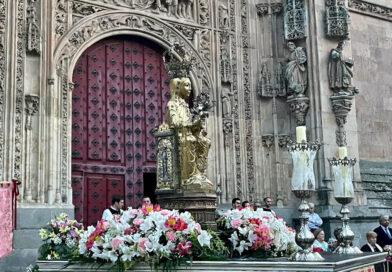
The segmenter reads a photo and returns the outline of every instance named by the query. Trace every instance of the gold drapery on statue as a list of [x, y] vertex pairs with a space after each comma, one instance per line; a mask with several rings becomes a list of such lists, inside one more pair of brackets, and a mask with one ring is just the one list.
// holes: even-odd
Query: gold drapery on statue
[[188, 104], [185, 100], [190, 96], [191, 86], [190, 78], [173, 78], [170, 82], [170, 86], [171, 98], [167, 105], [167, 122], [170, 128], [174, 129], [178, 138], [178, 148], [180, 160], [181, 184], [182, 189], [204, 189], [213, 190], [213, 183], [206, 177], [207, 159], [208, 153], [210, 148], [211, 142], [206, 136], [205, 121], [205, 113], [201, 112], [192, 116]]

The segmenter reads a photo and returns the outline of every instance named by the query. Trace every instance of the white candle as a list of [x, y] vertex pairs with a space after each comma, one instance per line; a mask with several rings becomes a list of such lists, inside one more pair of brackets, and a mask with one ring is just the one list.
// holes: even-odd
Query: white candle
[[296, 137], [297, 143], [302, 143], [302, 141], [305, 141], [306, 143], [306, 126], [299, 126], [297, 127], [296, 128]]
[[339, 152], [338, 150], [339, 156], [340, 159], [345, 159], [343, 158], [347, 157], [347, 149], [344, 145], [343, 147], [339, 147]]

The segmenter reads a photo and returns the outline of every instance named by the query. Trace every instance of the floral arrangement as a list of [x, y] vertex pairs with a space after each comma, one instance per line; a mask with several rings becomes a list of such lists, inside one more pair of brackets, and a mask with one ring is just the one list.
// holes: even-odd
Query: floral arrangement
[[40, 235], [44, 242], [39, 249], [39, 259], [66, 259], [72, 256], [73, 253], [78, 246], [78, 241], [80, 238], [80, 236], [83, 232], [83, 225], [75, 220], [69, 219], [68, 214], [62, 213], [53, 219], [44, 227], [40, 229]]
[[144, 205], [139, 209], [134, 209], [130, 208], [122, 213], [121, 217], [114, 217], [112, 221], [100, 220], [95, 227], [91, 226], [81, 235], [78, 251], [80, 255], [72, 260], [76, 262], [83, 262], [110, 263], [118, 267], [120, 271], [128, 268], [139, 262], [143, 262], [148, 263], [157, 269], [160, 265], [164, 265], [164, 270], [174, 268], [183, 261], [192, 260], [192, 256], [198, 256], [205, 257], [218, 255], [223, 257], [229, 253], [223, 243], [214, 232], [210, 231], [202, 230], [200, 225], [194, 221], [189, 212], [180, 213], [174, 210], [172, 211], [162, 209], [158, 206], [148, 205]]
[[217, 221], [220, 227], [224, 229], [229, 241], [230, 241], [228, 245], [231, 249], [232, 255], [241, 256], [246, 256], [261, 257], [290, 255], [296, 251], [297, 246], [295, 242], [295, 230], [287, 226], [283, 220], [269, 212], [261, 210], [254, 211], [248, 207], [240, 210], [230, 210], [222, 214], [220, 218]]

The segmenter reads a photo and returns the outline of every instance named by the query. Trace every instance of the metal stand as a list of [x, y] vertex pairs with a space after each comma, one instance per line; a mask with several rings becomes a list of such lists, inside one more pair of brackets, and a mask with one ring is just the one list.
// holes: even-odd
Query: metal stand
[[308, 226], [308, 221], [309, 219], [306, 213], [309, 209], [307, 201], [313, 194], [316, 191], [312, 190], [294, 190], [293, 192], [295, 196], [301, 200], [298, 210], [301, 212], [301, 216], [299, 217], [301, 225], [299, 230], [296, 235], [296, 243], [303, 249], [298, 252], [293, 254], [289, 259], [296, 261], [320, 261], [325, 259], [317, 252], [313, 252], [311, 247], [315, 239], [314, 235], [310, 230]]
[[357, 247], [352, 247], [352, 242], [355, 236], [348, 223], [349, 219], [348, 215], [350, 212], [347, 206], [345, 206], [351, 202], [353, 198], [349, 197], [335, 197], [336, 201], [341, 204], [342, 204], [342, 207], [340, 212], [342, 215], [342, 230], [339, 236], [341, 237], [339, 237], [341, 241], [340, 245], [335, 249], [334, 253], [343, 254], [359, 254], [363, 252]]

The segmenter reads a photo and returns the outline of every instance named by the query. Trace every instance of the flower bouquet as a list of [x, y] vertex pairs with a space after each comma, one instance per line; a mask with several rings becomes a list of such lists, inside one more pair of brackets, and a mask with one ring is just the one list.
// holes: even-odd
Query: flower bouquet
[[73, 258], [69, 263], [91, 263], [100, 264], [111, 263], [119, 271], [123, 271], [131, 267], [138, 262], [144, 262], [149, 264], [156, 269], [162, 265], [164, 270], [173, 269], [182, 263], [193, 259], [192, 256], [207, 256], [227, 255], [228, 251], [214, 232], [210, 231], [202, 230], [199, 224], [193, 220], [189, 212], [180, 213], [174, 210], [172, 211], [162, 209], [158, 206], [144, 205], [139, 209], [134, 209], [130, 208], [123, 212], [121, 216], [108, 221], [104, 220], [99, 221], [96, 227], [90, 226], [87, 229], [81, 236], [79, 243], [79, 255]]
[[40, 231], [40, 235], [44, 242], [44, 244], [40, 246], [39, 251], [39, 259], [48, 259], [46, 260], [55, 259], [66, 259], [70, 258], [75, 250], [78, 246], [78, 241], [80, 236], [83, 232], [83, 225], [75, 220], [69, 219], [68, 214], [62, 213], [53, 219], [44, 227]]
[[230, 210], [222, 214], [222, 215], [217, 221], [218, 225], [223, 229], [223, 233], [227, 236], [229, 241], [228, 246], [231, 250], [232, 256], [253, 257], [267, 257], [288, 256], [295, 252], [297, 247], [295, 240], [295, 230], [287, 226], [281, 218], [273, 216], [270, 212], [265, 212], [261, 210], [254, 211], [248, 208], [240, 210]]

